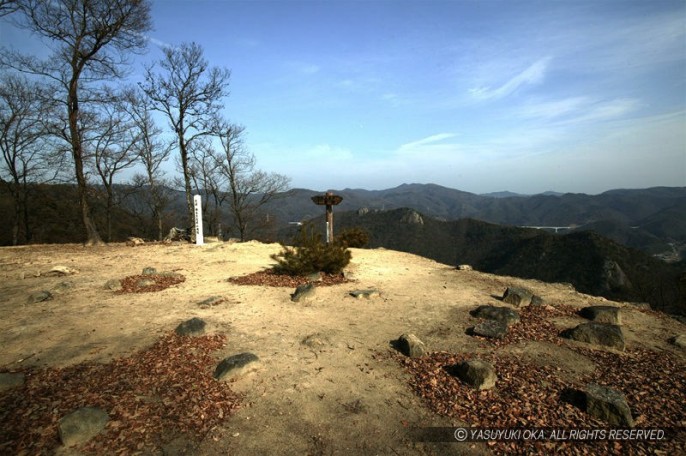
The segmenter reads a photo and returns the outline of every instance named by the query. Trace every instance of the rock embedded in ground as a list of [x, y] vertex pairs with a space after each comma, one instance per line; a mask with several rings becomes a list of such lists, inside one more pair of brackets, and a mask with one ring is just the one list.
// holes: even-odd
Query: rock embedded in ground
[[621, 309], [614, 306], [601, 305], [597, 306], [592, 306], [586, 307], [580, 310], [580, 315], [585, 318], [597, 323], [604, 323], [616, 325], [621, 325]]
[[621, 327], [616, 325], [602, 323], [591, 322], [580, 324], [573, 328], [563, 331], [560, 336], [581, 342], [600, 346], [604, 346], [617, 349], [621, 351], [625, 351], [625, 339]]
[[486, 320], [476, 325], [472, 328], [472, 332], [476, 335], [484, 337], [499, 339], [504, 337], [507, 332], [508, 326], [504, 323], [500, 321], [494, 320]]
[[457, 270], [466, 271], [472, 271], [473, 269], [471, 265], [466, 264], [462, 264], [457, 266]]
[[502, 300], [507, 303], [511, 304], [517, 307], [524, 307], [530, 305], [534, 296], [534, 294], [528, 290], [520, 287], [508, 287], [504, 293]]
[[480, 360], [470, 360], [449, 367], [448, 372], [452, 375], [457, 377], [465, 383], [479, 390], [484, 390], [493, 388], [497, 380], [497, 376], [493, 365], [487, 362]]
[[120, 280], [118, 279], [110, 279], [105, 283], [104, 288], [113, 291], [121, 291], [123, 288]]
[[67, 447], [86, 442], [100, 433], [104, 428], [109, 419], [108, 413], [101, 409], [92, 407], [82, 407], [60, 419], [58, 425], [59, 436], [63, 444]]
[[24, 373], [18, 372], [20, 373], [2, 372], [0, 375], [0, 392], [13, 388], [23, 386], [25, 379]]
[[34, 292], [29, 295], [28, 300], [29, 303], [35, 303], [47, 301], [53, 299], [53, 295], [48, 291], [44, 290], [42, 291]]
[[364, 298], [368, 299], [379, 296], [380, 295], [380, 291], [376, 289], [367, 289], [363, 290], [355, 290], [350, 292], [349, 294], [354, 297], [358, 299]]
[[144, 277], [137, 280], [135, 286], [139, 289], [150, 287], [157, 285], [157, 281], [155, 279], [151, 278], [146, 278]]
[[395, 348], [408, 357], [415, 358], [423, 356], [426, 352], [426, 347], [423, 341], [421, 341], [416, 335], [407, 333], [400, 336], [394, 343]]
[[76, 269], [61, 265], [58, 265], [53, 267], [49, 270], [41, 274], [43, 276], [50, 276], [57, 277], [61, 276], [77, 274], [79, 272]]
[[142, 271], [142, 275], [153, 275], [157, 274], [157, 272], [156, 268], [152, 267], [145, 267]]
[[680, 334], [670, 338], [669, 342], [673, 345], [674, 345], [681, 348], [686, 348], [686, 334]]
[[503, 323], [509, 326], [520, 321], [520, 316], [516, 311], [507, 307], [501, 307], [489, 305], [481, 305], [471, 312], [471, 315], [475, 317], [490, 320], [495, 320]]
[[245, 352], [228, 357], [221, 361], [215, 370], [214, 374], [214, 378], [218, 380], [226, 380], [236, 376], [244, 372], [248, 366], [260, 360], [259, 357], [253, 353]]
[[603, 386], [595, 384], [588, 384], [584, 391], [586, 413], [605, 422], [612, 426], [623, 427], [633, 427], [634, 424], [630, 409], [623, 394], [619, 391]]
[[189, 336], [195, 336], [204, 334], [206, 325], [205, 321], [197, 317], [194, 317], [189, 320], [185, 321], [178, 325], [175, 331], [178, 335]]
[[296, 302], [305, 301], [303, 300], [311, 299], [314, 295], [316, 290], [316, 286], [312, 283], [309, 283], [298, 286], [293, 294], [291, 294], [291, 301]]
[[67, 281], [63, 281], [54, 286], [51, 291], [56, 294], [60, 294], [65, 293], [72, 289], [73, 289], [74, 285], [72, 282]]
[[212, 296], [198, 303], [198, 305], [202, 308], [208, 308], [213, 307], [225, 301], [225, 298], [224, 298], [220, 296]]

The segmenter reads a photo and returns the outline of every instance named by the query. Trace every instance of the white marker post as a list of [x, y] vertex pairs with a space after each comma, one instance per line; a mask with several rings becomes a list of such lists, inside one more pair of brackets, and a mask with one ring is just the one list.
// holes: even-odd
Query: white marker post
[[204, 245], [203, 232], [202, 215], [201, 196], [196, 194], [194, 197], [194, 207], [195, 225], [195, 229], [196, 245]]

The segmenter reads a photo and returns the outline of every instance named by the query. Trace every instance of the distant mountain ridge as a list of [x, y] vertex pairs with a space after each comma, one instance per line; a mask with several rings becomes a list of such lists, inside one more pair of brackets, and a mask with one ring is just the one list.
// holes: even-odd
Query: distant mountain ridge
[[[470, 218], [492, 223], [515, 226], [550, 226], [592, 230], [620, 242], [630, 241], [628, 245], [655, 254], [669, 250], [671, 242], [686, 243], [686, 187], [660, 187], [630, 190], [623, 189], [611, 190], [598, 195], [545, 193], [531, 196], [508, 196], [498, 197], [478, 195], [433, 184], [404, 184], [394, 188], [382, 190], [343, 189], [333, 191], [344, 198], [342, 202], [334, 211], [349, 211], [364, 208], [371, 210], [389, 210], [401, 208], [411, 208], [425, 215], [444, 221]], [[323, 209], [314, 205], [310, 197], [321, 193], [305, 189], [294, 189], [272, 203], [267, 210], [279, 219], [287, 222], [307, 220], [319, 216]]]

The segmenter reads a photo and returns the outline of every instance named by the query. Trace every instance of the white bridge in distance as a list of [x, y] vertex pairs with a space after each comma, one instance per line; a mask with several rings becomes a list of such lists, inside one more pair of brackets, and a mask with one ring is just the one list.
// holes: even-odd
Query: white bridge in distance
[[520, 228], [526, 228], [544, 230], [555, 231], [553, 232], [557, 233], [562, 230], [565, 230], [570, 231], [578, 227], [579, 226], [573, 225], [569, 226], [520, 226]]

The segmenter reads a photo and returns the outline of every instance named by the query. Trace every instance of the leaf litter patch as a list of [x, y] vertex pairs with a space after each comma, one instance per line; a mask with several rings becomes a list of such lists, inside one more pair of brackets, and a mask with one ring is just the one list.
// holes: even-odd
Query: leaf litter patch
[[183, 282], [186, 280], [184, 275], [176, 273], [168, 273], [164, 274], [152, 274], [128, 276], [120, 281], [122, 288], [118, 293], [139, 293], [160, 291]]
[[78, 408], [88, 406], [100, 407], [108, 413], [110, 419], [103, 432], [78, 449], [89, 454], [131, 454], [135, 452], [150, 452], [161, 447], [169, 437], [182, 435], [198, 440], [224, 421], [240, 407], [241, 396], [231, 390], [226, 383], [217, 381], [211, 376], [217, 362], [211, 353], [225, 346], [225, 335], [208, 335], [197, 337], [185, 337], [171, 333], [163, 337], [152, 346], [128, 357], [118, 358], [107, 364], [83, 363], [71, 367], [26, 370], [26, 385], [0, 394], [0, 428], [4, 430], [0, 448], [2, 454], [49, 454], [59, 446], [58, 420]]
[[[577, 382], [564, 381], [560, 374], [560, 368], [552, 365], [543, 366], [531, 363], [511, 354], [501, 355], [496, 352], [479, 354], [435, 352], [421, 358], [407, 358], [395, 352], [390, 353], [411, 375], [409, 385], [433, 412], [453, 418], [474, 427], [577, 429], [581, 428], [610, 429], [610, 425], [594, 418], [562, 399], [563, 393], [569, 389], [583, 389], [589, 382], [620, 390], [625, 396], [635, 418], [635, 427], [660, 428], [673, 432], [672, 439], [657, 442], [633, 441], [491, 441], [487, 443], [498, 453], [518, 455], [538, 454], [593, 455], [628, 454], [678, 454], [686, 445], [686, 374], [686, 367], [682, 360], [667, 352], [658, 353], [642, 348], [628, 349], [623, 353], [591, 349], [568, 344], [558, 336], [559, 330], [548, 320], [550, 316], [576, 316], [576, 309], [568, 306], [559, 306], [554, 309], [529, 308], [520, 310], [520, 322], [511, 326], [503, 339], [491, 339], [475, 336], [495, 349], [506, 345], [534, 340], [562, 345], [590, 359], [596, 366], [593, 372], [584, 376]], [[477, 357], [494, 365], [498, 378], [495, 388], [485, 391], [476, 391], [448, 373], [447, 367]]]
[[240, 285], [257, 285], [275, 287], [288, 287], [295, 288], [313, 281], [318, 286], [331, 286], [349, 282], [342, 274], [320, 274], [320, 280], [313, 280], [307, 276], [292, 276], [285, 274], [281, 274], [269, 269], [242, 276], [232, 277], [227, 281]]

